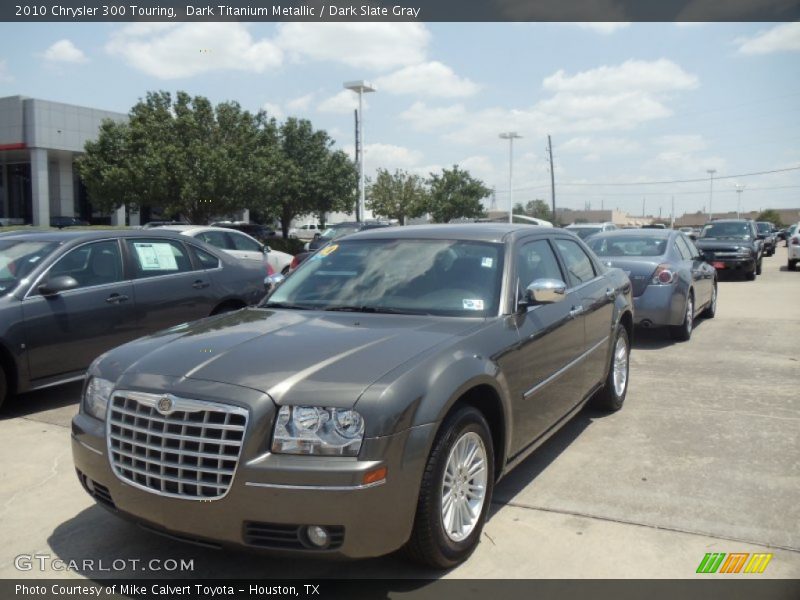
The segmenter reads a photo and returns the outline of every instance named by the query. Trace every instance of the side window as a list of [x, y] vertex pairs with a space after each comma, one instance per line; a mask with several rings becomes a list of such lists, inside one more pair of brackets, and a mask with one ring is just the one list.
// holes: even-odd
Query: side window
[[206, 231], [198, 234], [194, 237], [217, 248], [231, 250], [235, 248], [230, 241], [226, 232], [216, 231]]
[[211, 254], [193, 245], [191, 247], [195, 254], [197, 258], [199, 263], [203, 269], [214, 269], [219, 267], [220, 263], [219, 259]]
[[228, 234], [233, 241], [233, 246], [235, 250], [253, 252], [261, 252], [261, 245], [257, 242], [242, 234], [232, 232]]
[[116, 240], [107, 240], [83, 245], [70, 251], [51, 267], [48, 273], [48, 277], [53, 277], [65, 275], [73, 277], [78, 283], [80, 288], [102, 285], [123, 281], [123, 271], [121, 254]]
[[516, 257], [518, 288], [521, 292], [535, 280], [545, 278], [563, 280], [563, 275], [553, 250], [547, 240], [539, 240], [523, 244], [518, 248]]
[[683, 235], [679, 235], [676, 239], [678, 249], [681, 254], [685, 260], [693, 260], [699, 253], [691, 246], [693, 246]]
[[192, 271], [193, 267], [185, 248], [180, 242], [166, 239], [128, 239], [127, 244], [134, 263], [137, 278], [145, 278]]
[[568, 272], [568, 284], [570, 288], [592, 280], [596, 274], [590, 258], [577, 242], [570, 240], [558, 238], [554, 241], [561, 254]]

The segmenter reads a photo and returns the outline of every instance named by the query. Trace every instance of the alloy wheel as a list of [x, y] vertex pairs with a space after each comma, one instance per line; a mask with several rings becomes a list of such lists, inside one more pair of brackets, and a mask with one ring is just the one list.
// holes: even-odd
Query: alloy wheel
[[486, 450], [482, 439], [476, 432], [467, 432], [458, 439], [451, 449], [445, 468], [441, 492], [441, 518], [444, 531], [448, 538], [455, 542], [459, 542], [465, 539], [472, 533], [481, 515], [486, 495], [487, 481], [487, 467]]
[[627, 343], [624, 337], [619, 337], [616, 343], [614, 353], [613, 376], [613, 382], [616, 395], [620, 398], [624, 393], [626, 388], [628, 376], [628, 365], [629, 357]]

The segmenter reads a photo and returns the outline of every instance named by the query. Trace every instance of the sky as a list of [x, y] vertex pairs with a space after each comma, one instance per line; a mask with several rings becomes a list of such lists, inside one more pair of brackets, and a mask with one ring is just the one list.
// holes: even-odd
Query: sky
[[[457, 164], [495, 190], [496, 207], [505, 210], [509, 201], [509, 143], [498, 134], [513, 130], [523, 137], [514, 141], [513, 202], [551, 198], [546, 136], [552, 137], [557, 205], [577, 209], [615, 208], [637, 215], [669, 216], [674, 201], [675, 215], [708, 209], [711, 187], [707, 171], [714, 168], [713, 211], [736, 210], [738, 184], [742, 210], [800, 207], [800, 23], [673, 24], [669, 23], [115, 23], [0, 23], [0, 96], [21, 95], [126, 113], [149, 90], [185, 91], [217, 102], [234, 100], [250, 111], [263, 109], [280, 120], [292, 116], [310, 119], [315, 127], [327, 130], [341, 149], [353, 154], [355, 94], [342, 88], [345, 81], [366, 79], [378, 89], [365, 97], [364, 124], [366, 175], [378, 168], [401, 169], [423, 175]], [[746, 174], [775, 170], [782, 172], [751, 176]]]

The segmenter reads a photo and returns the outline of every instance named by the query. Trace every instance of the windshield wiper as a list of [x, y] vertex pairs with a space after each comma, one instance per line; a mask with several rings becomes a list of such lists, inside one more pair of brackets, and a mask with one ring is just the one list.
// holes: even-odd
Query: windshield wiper
[[360, 305], [337, 305], [323, 309], [327, 311], [354, 312], [370, 313], [393, 314], [430, 314], [424, 311], [403, 310], [387, 307]]
[[312, 310], [312, 307], [305, 305], [289, 303], [281, 302], [268, 302], [259, 306], [262, 308], [282, 308], [286, 309], [307, 310]]

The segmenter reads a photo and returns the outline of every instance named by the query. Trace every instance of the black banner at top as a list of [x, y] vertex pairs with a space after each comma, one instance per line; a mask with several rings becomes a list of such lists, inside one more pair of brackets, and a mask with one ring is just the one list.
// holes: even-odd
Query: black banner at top
[[352, 22], [405, 21], [436, 22], [576, 22], [693, 22], [776, 22], [800, 20], [800, 0], [319, 0], [140, 0], [5, 0], [0, 5], [0, 20], [12, 22], [37, 22], [144, 21], [167, 22], [240, 21], [278, 22], [283, 21]]

